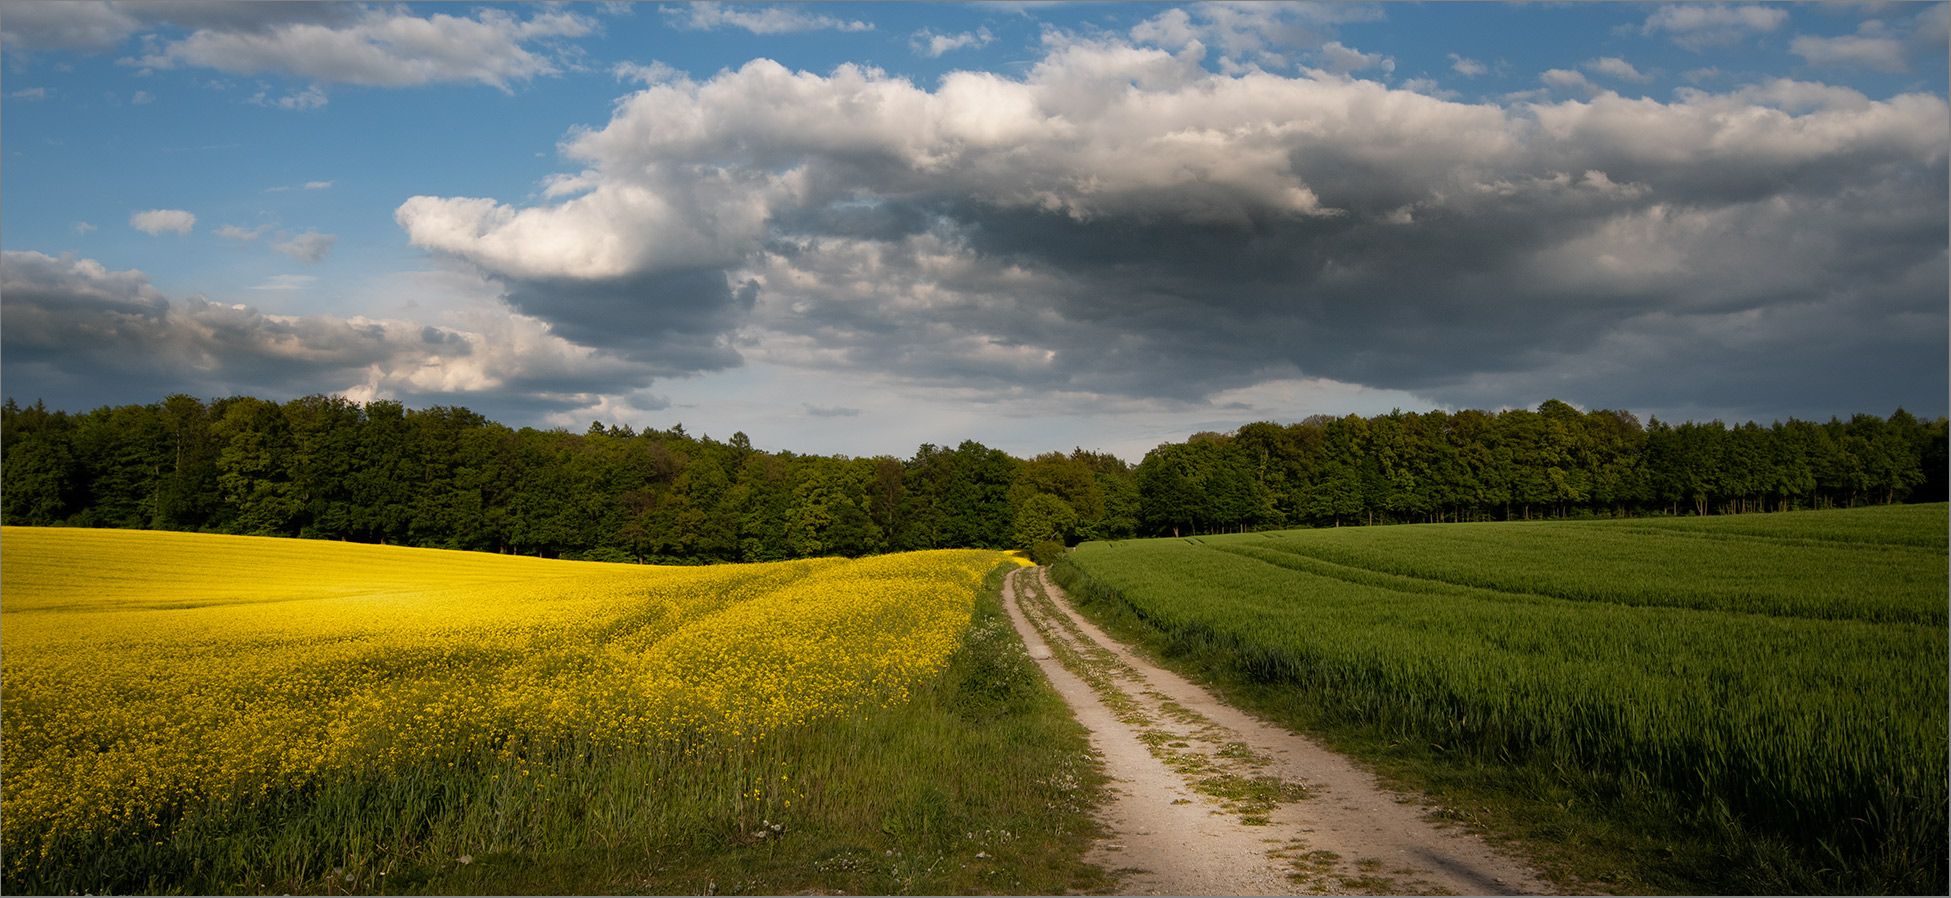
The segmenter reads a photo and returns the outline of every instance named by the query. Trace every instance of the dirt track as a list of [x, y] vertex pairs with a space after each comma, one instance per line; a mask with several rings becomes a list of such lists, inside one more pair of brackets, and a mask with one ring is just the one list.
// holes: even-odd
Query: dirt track
[[1071, 705], [1106, 765], [1114, 798], [1102, 814], [1111, 835], [1094, 846], [1087, 859], [1118, 873], [1121, 894], [1538, 894], [1551, 891], [1527, 864], [1493, 850], [1473, 834], [1427, 821], [1432, 809], [1418, 798], [1381, 789], [1370, 774], [1303, 736], [1270, 726], [1214, 699], [1202, 688], [1145, 661], [1077, 615], [1041, 567], [1013, 571], [1006, 584], [1005, 599], [1015, 626], [1052, 683]]

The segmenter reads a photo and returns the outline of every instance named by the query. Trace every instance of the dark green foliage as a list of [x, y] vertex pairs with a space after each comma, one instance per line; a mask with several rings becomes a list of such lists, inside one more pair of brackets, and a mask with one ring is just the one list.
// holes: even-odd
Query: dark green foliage
[[[668, 563], [746, 562], [829, 555], [858, 556], [914, 547], [1013, 547], [1011, 491], [1020, 461], [970, 440], [949, 451], [924, 445], [913, 460], [808, 456], [756, 451], [742, 432], [726, 443], [671, 430], [594, 426], [582, 433], [507, 428], [460, 407], [411, 410], [392, 400], [359, 404], [337, 396], [310, 395], [281, 404], [243, 396], [203, 402], [179, 394], [154, 405], [109, 407], [78, 415], [6, 402], [0, 418], [5, 524], [174, 529], [357, 541], [596, 560]], [[1083, 467], [1081, 484], [1090, 485], [1097, 469]]]
[[20, 410], [11, 398], [4, 404], [4, 426], [0, 426], [0, 494], [6, 522], [29, 525], [48, 525], [62, 522], [77, 505], [78, 471], [73, 452], [73, 424], [64, 412], [49, 413], [41, 402]]
[[1031, 559], [1036, 565], [1049, 565], [1054, 563], [1063, 556], [1066, 550], [1062, 543], [1051, 540], [1044, 540], [1033, 544], [1028, 551]]
[[910, 459], [822, 457], [758, 451], [742, 432], [726, 443], [683, 431], [593, 425], [585, 431], [510, 429], [463, 408], [406, 409], [397, 402], [314, 395], [279, 404], [246, 396], [212, 400], [174, 394], [159, 403], [74, 414], [6, 401], [0, 412], [0, 522], [276, 535], [565, 557], [625, 558], [656, 563], [743, 562], [954, 547], [1033, 549], [1037, 543], [1310, 526], [1599, 516], [1700, 515], [1945, 499], [1947, 419], [1923, 422], [1903, 411], [1819, 423], [1642, 425], [1631, 413], [1605, 410], [1584, 413], [1555, 400], [1532, 410], [1392, 413], [1371, 418], [1315, 416], [1290, 426], [1266, 422], [1159, 446], [1134, 468], [1114, 456], [1079, 449], [1021, 460], [971, 440], [950, 448], [925, 443]]
[[1198, 433], [1183, 443], [1157, 446], [1135, 469], [1137, 535], [1182, 536], [1300, 526], [1668, 515], [1707, 515], [1944, 500], [1947, 419], [1921, 422], [1900, 408], [1886, 420], [1865, 413], [1820, 424], [1791, 419], [1784, 424], [1642, 423], [1628, 412], [1609, 410], [1583, 412], [1554, 399], [1533, 410], [1391, 413], [1370, 418], [1316, 416], [1288, 426], [1259, 421], [1230, 434]]
[[898, 498], [889, 504], [894, 508], [889, 547], [896, 551], [957, 547], [1005, 549], [1012, 547], [1009, 493], [1020, 462], [1004, 453], [970, 440], [951, 450], [924, 443], [913, 458], [906, 463]]

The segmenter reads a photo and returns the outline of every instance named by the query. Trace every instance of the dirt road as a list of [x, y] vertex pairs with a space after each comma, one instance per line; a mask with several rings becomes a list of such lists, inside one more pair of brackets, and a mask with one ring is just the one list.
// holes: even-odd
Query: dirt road
[[1054, 686], [1069, 701], [1107, 766], [1114, 798], [1103, 813], [1110, 836], [1094, 846], [1088, 859], [1118, 873], [1123, 894], [1539, 894], [1551, 890], [1526, 864], [1494, 851], [1474, 835], [1425, 820], [1431, 809], [1418, 798], [1381, 789], [1371, 775], [1305, 737], [1268, 725], [1216, 700], [1202, 688], [1145, 661], [1076, 614], [1042, 567], [1013, 571], [1006, 584], [1005, 599], [1016, 628]]

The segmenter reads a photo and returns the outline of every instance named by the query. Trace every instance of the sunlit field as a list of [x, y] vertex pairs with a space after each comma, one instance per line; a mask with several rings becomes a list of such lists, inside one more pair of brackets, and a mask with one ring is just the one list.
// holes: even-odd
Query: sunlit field
[[[1696, 857], [1709, 878], [1742, 866], [1746, 890], [1901, 890], [1942, 887], [1945, 873], [1947, 748], [1946, 507], [1940, 504], [1710, 518], [1349, 528], [1085, 544], [1056, 568], [1057, 577], [1096, 609], [1136, 621], [1170, 653], [1221, 671], [1318, 724], [1478, 770], [1532, 770], [1519, 789], [1560, 803], [1658, 820], [1691, 849], [1721, 838], [1720, 857]], [[1700, 886], [1702, 879], [1657, 879], [1641, 881], [1662, 891]]]
[[986, 574], [1007, 560], [1000, 552], [965, 550], [709, 567], [610, 565], [375, 546], [171, 533], [9, 528], [4, 532], [4, 829], [7, 891], [204, 888], [380, 890], [384, 873], [431, 869], [495, 852], [586, 846], [589, 836], [651, 846], [715, 837], [760, 838], [821, 800], [803, 733], [897, 707], [937, 678], [961, 645]]

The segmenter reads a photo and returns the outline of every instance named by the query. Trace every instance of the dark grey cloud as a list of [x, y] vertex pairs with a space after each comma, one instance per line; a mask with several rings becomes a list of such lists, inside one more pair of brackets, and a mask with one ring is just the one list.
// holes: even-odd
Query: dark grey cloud
[[110, 2], [102, 0], [9, 0], [0, 32], [7, 46], [25, 50], [68, 49], [90, 51], [111, 50], [139, 32], [169, 26], [191, 31], [205, 29], [229, 32], [261, 33], [292, 24], [347, 24], [364, 14], [367, 7], [357, 3], [300, 0], [269, 2], [237, 0]]
[[28, 2], [9, 2], [0, 29], [0, 43], [16, 51], [76, 50], [99, 53], [133, 43], [138, 51], [118, 62], [147, 69], [208, 68], [236, 74], [289, 76], [313, 81], [312, 89], [265, 104], [311, 109], [328, 102], [320, 84], [345, 83], [388, 87], [471, 82], [509, 89], [510, 84], [560, 72], [558, 54], [575, 51], [560, 42], [596, 32], [596, 20], [567, 8], [533, 10], [525, 19], [494, 8], [441, 11], [420, 18], [403, 6], [354, 3], [214, 2]]
[[[470, 261], [510, 282], [513, 303], [575, 341], [619, 351], [668, 375], [762, 358], [802, 368], [863, 373], [915, 384], [1196, 400], [1277, 377], [1324, 378], [1472, 405], [1532, 404], [1551, 395], [1592, 406], [1744, 408], [1761, 417], [1903, 403], [1926, 414], [1945, 411], [1951, 121], [1943, 98], [1915, 93], [1879, 100], [1825, 84], [1778, 80], [1654, 101], [1596, 90], [1589, 99], [1509, 105], [1466, 104], [1329, 75], [1215, 74], [1171, 48], [1223, 23], [1163, 15], [1146, 26], [1165, 50], [1115, 40], [1058, 42], [1023, 80], [959, 71], [932, 90], [852, 66], [815, 76], [760, 60], [699, 83], [667, 71], [621, 101], [607, 126], [573, 133], [564, 148], [585, 170], [551, 187], [573, 198], [518, 209], [485, 199], [414, 197], [395, 216], [415, 244]], [[1658, 11], [1655, 30], [1696, 41], [1759, 28], [1766, 18], [1715, 7]], [[732, 282], [762, 284], [746, 302], [726, 298]]]
[[639, 362], [652, 375], [663, 377], [719, 370], [738, 365], [742, 360], [729, 337], [757, 301], [758, 285], [750, 282], [734, 289], [721, 269], [645, 273], [628, 277], [600, 279], [550, 278], [508, 278], [507, 300], [512, 307], [548, 321], [553, 334], [583, 346], [593, 347]]
[[[0, 44], [17, 54], [67, 49], [89, 53], [125, 48], [133, 51], [117, 63], [142, 69], [208, 68], [235, 74], [292, 77], [311, 82], [275, 98], [264, 84], [248, 103], [292, 110], [314, 110], [330, 103], [326, 86], [343, 83], [389, 87], [471, 82], [508, 90], [515, 84], [562, 71], [562, 59], [581, 52], [565, 41], [598, 31], [596, 20], [563, 7], [535, 10], [525, 20], [493, 7], [415, 16], [405, 5], [340, 2], [188, 2], [79, 0], [15, 0], [0, 19]], [[149, 94], [138, 90], [133, 102], [148, 102]]]
[[100, 50], [114, 47], [141, 27], [141, 22], [129, 11], [118, 9], [108, 2], [70, 2], [66, 0], [21, 0], [6, 4], [4, 16], [0, 16], [0, 43], [15, 50], [52, 50], [61, 49]]
[[1886, 414], [1900, 406], [1926, 416], [1942, 414], [1951, 385], [1944, 362], [1947, 322], [1943, 300], [1931, 304], [1918, 299], [1932, 289], [1943, 292], [1943, 262], [1934, 271], [1918, 268], [1910, 277], [1835, 295], [1824, 301], [1780, 302], [1722, 312], [1654, 312], [1629, 320], [1573, 352], [1544, 349], [1535, 366], [1560, 374], [1547, 382], [1526, 371], [1507, 373], [1482, 372], [1446, 385], [1439, 395], [1459, 406], [1533, 405], [1552, 395], [1574, 395], [1587, 407], [1629, 408], [1671, 419], [1771, 420], [1794, 416], [1818, 420], [1858, 412]]
[[136, 3], [122, 2], [114, 4], [118, 9], [149, 25], [169, 24], [187, 30], [208, 29], [264, 32], [289, 24], [343, 24], [358, 20], [364, 11], [362, 4], [322, 0], [165, 0], [142, 0]]
[[154, 399], [178, 391], [206, 397], [236, 394], [287, 397], [321, 392], [503, 410], [533, 421], [544, 414], [588, 407], [605, 394], [640, 393], [635, 407], [654, 408], [659, 400], [642, 392], [653, 380], [645, 366], [551, 336], [540, 324], [508, 315], [487, 317], [470, 329], [399, 320], [269, 315], [248, 306], [212, 302], [198, 295], [176, 302], [161, 294], [139, 270], [112, 270], [91, 259], [7, 250], [0, 257], [0, 367], [7, 395], [25, 401], [44, 399], [57, 408], [79, 409], [129, 401], [128, 384], [141, 383]]
[[[1070, 322], [1141, 339], [1137, 352], [1080, 334], [1064, 341], [1043, 340], [1075, 361], [1065, 379], [1104, 390], [1185, 396], [1282, 360], [1314, 375], [1475, 403], [1497, 398], [1462, 388], [1482, 375], [1528, 374], [1556, 385], [1596, 360], [1586, 355], [1610, 344], [1623, 344], [1648, 325], [1757, 312], [1756, 328], [1773, 345], [1674, 343], [1670, 334], [1637, 356], [1663, 370], [1707, 370], [1662, 346], [1683, 346], [1757, 371], [1781, 368], [1769, 355], [1806, 342], [1802, 359], [1758, 383], [1795, 385], [1824, 334], [1854, 333], [1850, 351], [1878, 355], [1881, 368], [1942, 371], [1943, 339], [1915, 341], [1917, 315], [1933, 317], [1942, 338], [1946, 233], [1943, 169], [1902, 167], [1882, 180], [1802, 164], [1756, 167], [1774, 181], [1771, 195], [1717, 196], [1660, 180], [1659, 171], [1628, 192], [1572, 183], [1394, 224], [1363, 182], [1341, 193], [1342, 178], [1311, 178], [1324, 203], [1367, 213], [1231, 228], [1079, 220], [1026, 211], [963, 214], [976, 254], [1061, 277], [1067, 285], [1045, 297]], [[1758, 406], [1782, 401], [1747, 384], [1752, 378], [1692, 377], [1692, 388], [1753, 393]], [[1850, 384], [1873, 394], [1888, 378], [1821, 378], [1811, 395]], [[1609, 396], [1636, 379], [1628, 366], [1582, 388], [1614, 383]], [[1832, 323], [1800, 332], [1782, 329], [1813, 314]], [[1108, 371], [1134, 380], [1106, 382]]]

